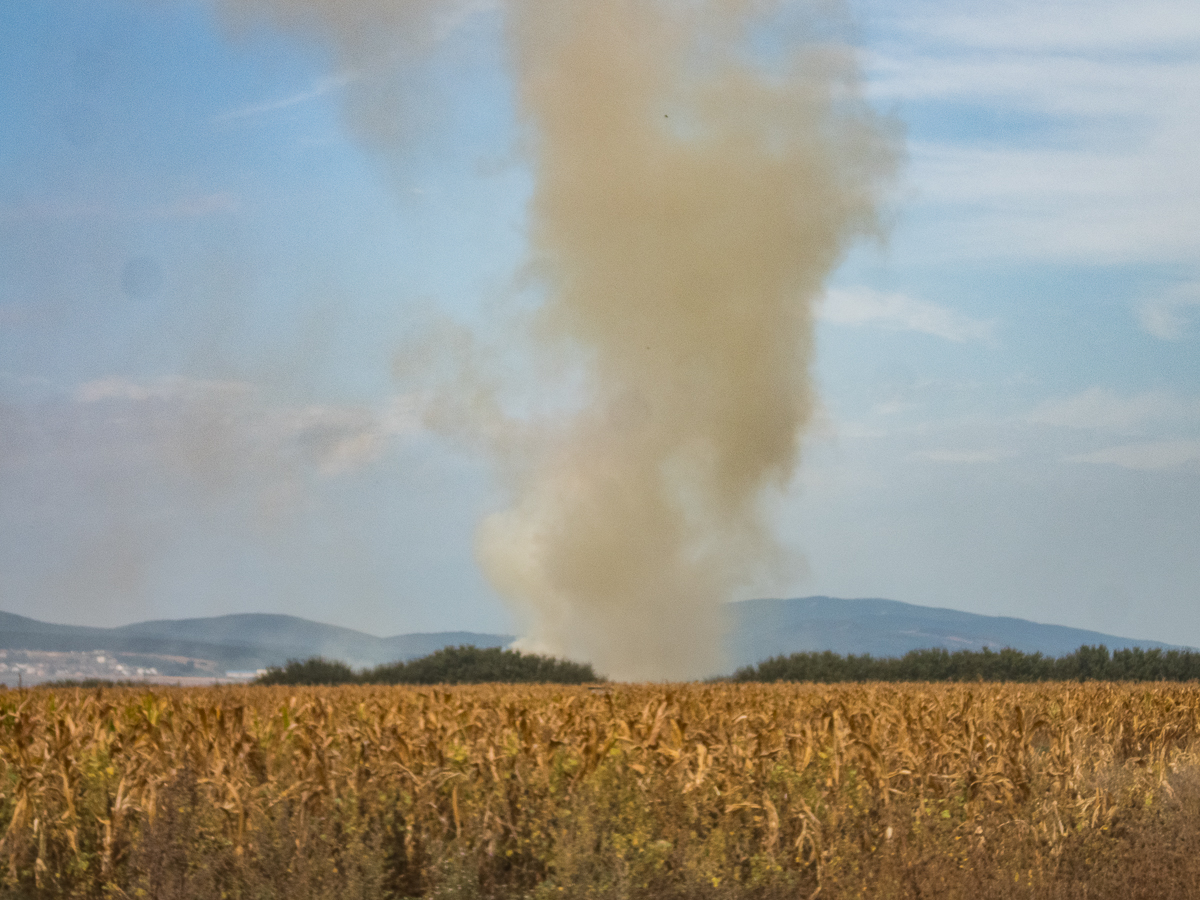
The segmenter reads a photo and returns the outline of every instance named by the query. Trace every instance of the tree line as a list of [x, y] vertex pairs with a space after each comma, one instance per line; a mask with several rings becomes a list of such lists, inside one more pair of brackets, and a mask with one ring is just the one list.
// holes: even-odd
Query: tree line
[[843, 656], [829, 651], [800, 653], [773, 657], [758, 664], [738, 669], [731, 680], [739, 682], [773, 682], [782, 681], [832, 683], [840, 682], [965, 681], [1022, 682], [1062, 681], [1187, 681], [1200, 679], [1200, 651], [1129, 648], [1110, 652], [1106, 646], [1083, 646], [1069, 655], [1053, 657], [1006, 648], [999, 651], [989, 649], [951, 651], [943, 648], [912, 650], [901, 657], [875, 658], [868, 654]]
[[385, 685], [410, 684], [417, 685], [499, 683], [540, 683], [579, 684], [603, 681], [590, 665], [498, 648], [481, 649], [469, 645], [441, 649], [427, 656], [405, 662], [395, 662], [356, 672], [343, 662], [316, 657], [305, 660], [289, 660], [283, 667], [271, 667], [253, 683], [271, 685], [323, 685], [356, 684]]

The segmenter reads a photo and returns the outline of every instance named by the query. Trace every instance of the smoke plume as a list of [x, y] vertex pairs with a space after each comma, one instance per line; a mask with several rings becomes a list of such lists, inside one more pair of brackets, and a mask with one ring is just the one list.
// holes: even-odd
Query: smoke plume
[[[800, 438], [812, 412], [813, 304], [852, 240], [876, 229], [878, 200], [896, 161], [894, 134], [859, 97], [854, 54], [828, 37], [835, 23], [828, 4], [797, 5], [746, 0], [511, 0], [503, 8], [527, 160], [535, 179], [529, 219], [529, 268], [544, 298], [530, 331], [532, 352], [574, 360], [574, 410], [552, 421], [512, 423], [523, 438], [493, 440], [512, 489], [512, 505], [480, 524], [478, 556], [491, 582], [530, 622], [530, 645], [594, 663], [599, 670], [621, 679], [687, 678], [720, 670], [723, 604], [785, 558], [763, 508], [768, 495], [787, 486], [796, 468]], [[469, 4], [444, 2], [343, 3], [330, 0], [246, 0], [283, 20], [322, 29], [355, 71], [436, 51], [437, 35], [467, 12]], [[362, 131], [376, 142], [389, 129], [376, 123]], [[397, 113], [420, 103], [409, 97], [387, 108]], [[484, 430], [496, 436], [494, 409]]]

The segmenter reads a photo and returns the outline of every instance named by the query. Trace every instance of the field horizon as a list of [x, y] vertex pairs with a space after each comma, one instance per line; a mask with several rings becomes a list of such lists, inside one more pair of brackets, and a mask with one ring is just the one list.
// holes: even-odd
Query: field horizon
[[[292, 660], [322, 656], [360, 669], [415, 659], [449, 646], [505, 647], [516, 639], [511, 635], [462, 631], [402, 634], [384, 637], [282, 614], [239, 614], [176, 620], [155, 620], [108, 628], [52, 624], [0, 611], [0, 683], [30, 683], [67, 678], [136, 678], [153, 668], [156, 677], [221, 679], [231, 672], [251, 673]], [[1182, 646], [1006, 617], [995, 617], [876, 598], [858, 599], [809, 597], [739, 601], [728, 605], [729, 632], [725, 659], [714, 663], [712, 676], [724, 675], [775, 656], [820, 651], [894, 658], [916, 649], [1011, 649], [1062, 657], [1084, 645], [1104, 645], [1113, 650], [1125, 648], [1192, 649]]]

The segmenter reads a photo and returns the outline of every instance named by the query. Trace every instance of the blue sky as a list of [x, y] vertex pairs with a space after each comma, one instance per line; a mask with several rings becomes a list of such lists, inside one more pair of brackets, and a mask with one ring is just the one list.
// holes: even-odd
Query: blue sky
[[[100, 624], [245, 611], [286, 612], [378, 633], [518, 627], [475, 566], [472, 535], [479, 516], [503, 501], [486, 465], [465, 449], [424, 431], [394, 370], [397, 357], [440, 314], [483, 322], [491, 309], [524, 302], [525, 205], [531, 188], [514, 119], [498, 7], [476, 3], [404, 77], [422, 88], [393, 135], [366, 130], [361, 109], [390, 97], [327, 46], [204, 2], [33, 1], [0, 7], [0, 422], [0, 609], [53, 621]], [[1200, 646], [1200, 21], [1191, 2], [858, 2], [852, 8], [868, 99], [905, 130], [905, 156], [881, 241], [859, 245], [834, 275], [820, 310], [815, 372], [822, 403], [793, 486], [772, 507], [778, 531], [804, 562], [768, 589], [776, 595], [878, 596]]]

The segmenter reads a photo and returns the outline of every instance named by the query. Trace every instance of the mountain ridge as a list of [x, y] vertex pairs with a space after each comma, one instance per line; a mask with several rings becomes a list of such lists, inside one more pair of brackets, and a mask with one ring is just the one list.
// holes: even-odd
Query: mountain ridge
[[[508, 646], [513, 636], [463, 631], [400, 634], [383, 637], [285, 614], [243, 613], [203, 618], [151, 620], [110, 628], [49, 623], [0, 611], [0, 651], [118, 655], [131, 667], [155, 668], [160, 676], [254, 670], [320, 655], [361, 669], [421, 657], [448, 646], [472, 644], [481, 648]], [[714, 676], [776, 656], [800, 652], [829, 650], [843, 655], [902, 656], [910, 650], [942, 647], [950, 650], [1012, 647], [1023, 652], [1059, 656], [1074, 652], [1079, 646], [1104, 644], [1113, 650], [1129, 647], [1186, 649], [1181, 645], [1122, 637], [1084, 629], [1038, 623], [1013, 617], [990, 616], [879, 598], [846, 599], [818, 596], [801, 598], [745, 600], [726, 606], [730, 627], [724, 659], [714, 661]], [[15, 681], [10, 664], [0, 670], [0, 681]]]
[[1008, 647], [1025, 652], [1056, 656], [1068, 655], [1083, 645], [1105, 645], [1111, 650], [1127, 648], [1193, 649], [1179, 644], [1122, 637], [1106, 633], [1003, 616], [991, 616], [938, 607], [928, 607], [880, 598], [846, 599], [818, 596], [804, 598], [747, 600], [729, 604], [732, 623], [729, 655], [735, 666], [752, 665], [772, 656], [828, 650], [841, 654], [868, 654], [878, 657], [899, 657], [912, 650], [936, 648], [978, 650], [986, 646], [996, 650]]

